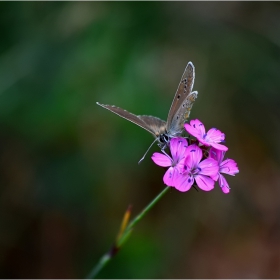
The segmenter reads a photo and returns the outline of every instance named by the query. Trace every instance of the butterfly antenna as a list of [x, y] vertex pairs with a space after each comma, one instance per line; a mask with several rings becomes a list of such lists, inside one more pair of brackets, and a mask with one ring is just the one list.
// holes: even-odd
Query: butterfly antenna
[[138, 164], [140, 164], [144, 159], [146, 155], [155, 142], [159, 139], [157, 138], [156, 138], [149, 147], [143, 156], [139, 161]]

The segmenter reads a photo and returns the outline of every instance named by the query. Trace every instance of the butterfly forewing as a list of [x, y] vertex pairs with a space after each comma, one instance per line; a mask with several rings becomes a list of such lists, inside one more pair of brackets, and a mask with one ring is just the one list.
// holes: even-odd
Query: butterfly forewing
[[156, 137], [158, 137], [162, 132], [163, 134], [166, 130], [166, 122], [156, 117], [150, 116], [141, 115], [139, 116], [133, 114], [121, 108], [111, 105], [107, 105], [101, 104], [97, 102], [97, 104], [101, 106], [106, 109], [107, 109], [125, 119], [141, 127], [146, 130], [152, 134]]
[[192, 106], [197, 96], [198, 92], [192, 92], [195, 76], [194, 65], [190, 61], [186, 67], [173, 100], [168, 116], [167, 123], [167, 133], [171, 136], [179, 135], [183, 128], [184, 123], [189, 116]]

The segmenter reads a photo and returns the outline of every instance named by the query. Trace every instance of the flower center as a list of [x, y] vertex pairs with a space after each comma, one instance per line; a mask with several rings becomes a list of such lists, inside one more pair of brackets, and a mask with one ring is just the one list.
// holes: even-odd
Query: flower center
[[194, 176], [198, 174], [201, 172], [201, 168], [197, 167], [196, 167], [192, 169], [191, 168], [190, 173]]

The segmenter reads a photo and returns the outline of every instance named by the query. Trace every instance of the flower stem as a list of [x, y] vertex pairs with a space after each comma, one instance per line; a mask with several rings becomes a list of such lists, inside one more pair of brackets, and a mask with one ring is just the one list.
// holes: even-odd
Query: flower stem
[[156, 196], [142, 211], [142, 212], [135, 217], [128, 225], [121, 238], [120, 238], [118, 243], [119, 247], [123, 244], [126, 239], [126, 235], [130, 234], [130, 233], [133, 228], [145, 215], [161, 198], [170, 188], [171, 187], [166, 187], [163, 191]]
[[88, 275], [85, 279], [92, 279], [96, 277], [96, 276], [112, 258], [119, 250], [129, 237], [131, 233], [133, 228], [145, 215], [161, 198], [170, 188], [171, 187], [166, 187], [163, 191], [156, 196], [135, 218], [131, 221], [125, 229], [122, 234], [117, 240], [110, 250], [102, 256], [97, 264]]

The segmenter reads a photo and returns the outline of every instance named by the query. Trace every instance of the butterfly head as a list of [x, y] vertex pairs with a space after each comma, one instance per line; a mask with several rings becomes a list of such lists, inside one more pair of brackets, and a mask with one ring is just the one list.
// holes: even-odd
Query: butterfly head
[[167, 133], [163, 133], [159, 135], [158, 138], [157, 137], [159, 144], [158, 142], [158, 146], [162, 149], [164, 149], [168, 146], [170, 139], [169, 135]]

